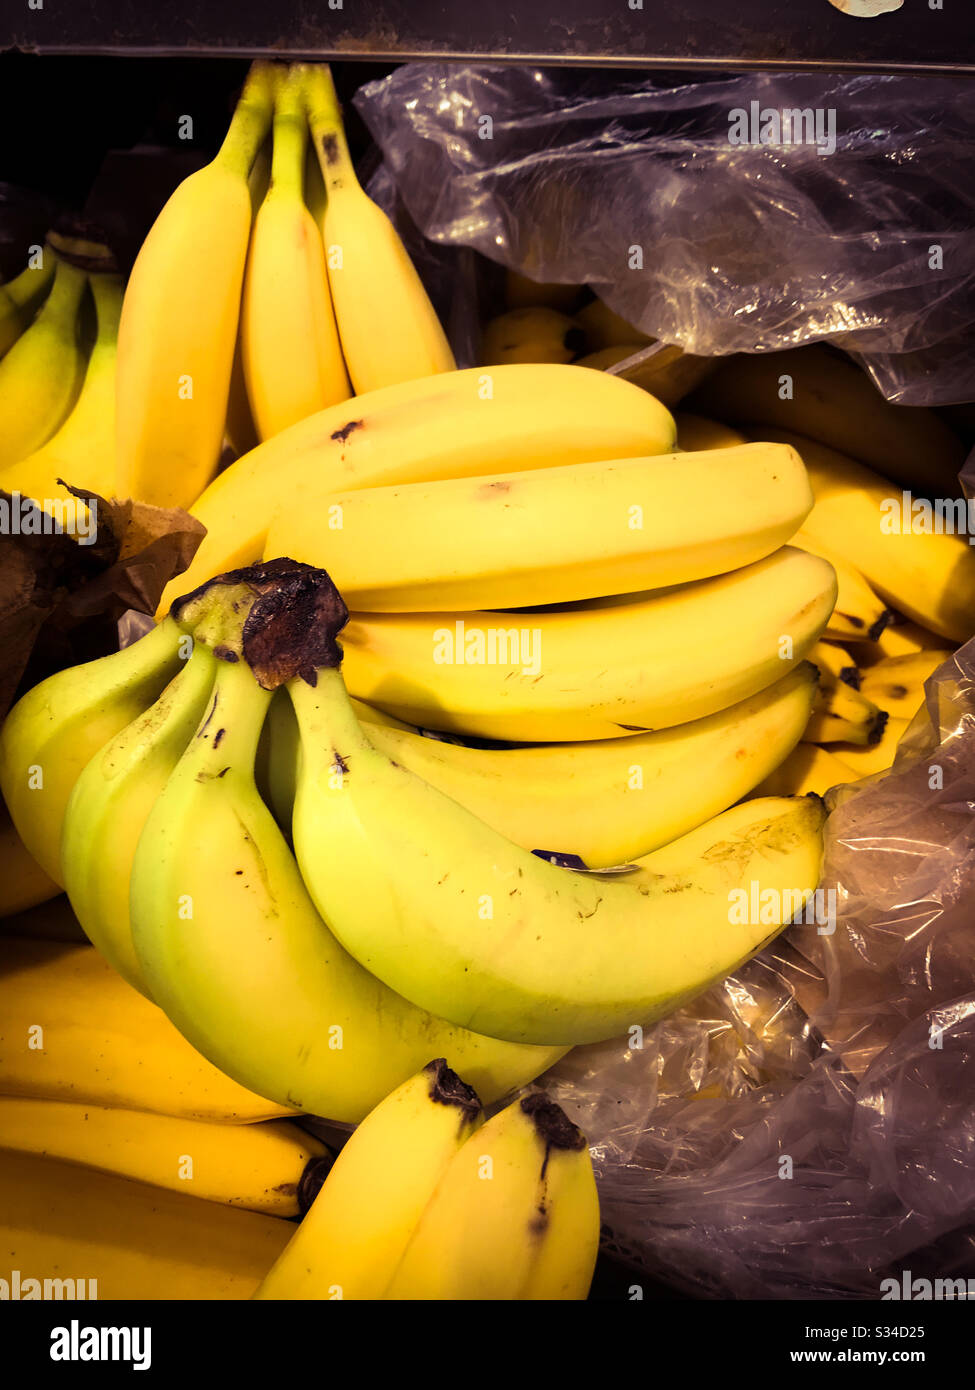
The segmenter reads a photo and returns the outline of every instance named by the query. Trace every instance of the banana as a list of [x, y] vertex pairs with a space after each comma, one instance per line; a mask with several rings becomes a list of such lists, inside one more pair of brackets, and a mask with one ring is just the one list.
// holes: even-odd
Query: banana
[[380, 1299], [425, 1210], [458, 1151], [484, 1121], [478, 1096], [439, 1058], [395, 1089], [365, 1117], [343, 1148], [301, 1224], [254, 1296], [258, 1300]]
[[802, 529], [812, 541], [835, 550], [858, 567], [874, 592], [894, 608], [943, 637], [961, 643], [975, 633], [975, 553], [962, 534], [912, 532], [910, 517], [903, 517], [902, 500], [886, 480], [850, 458], [787, 431], [765, 431], [765, 437], [797, 447], [806, 465], [816, 501]]
[[480, 361], [486, 365], [525, 363], [570, 363], [580, 354], [584, 345], [584, 334], [577, 322], [567, 315], [546, 307], [529, 307], [511, 310], [489, 321], [484, 329]]
[[[499, 1043], [436, 1020], [395, 995], [345, 953], [315, 911], [290, 850], [259, 795], [254, 780], [255, 755], [271, 692], [262, 688], [244, 660], [220, 660], [210, 708], [149, 815], [137, 849], [131, 877], [131, 919], [136, 952], [153, 997], [192, 1044], [230, 1076], [282, 1103], [341, 1122], [357, 1122], [386, 1094], [424, 1064], [432, 1048], [472, 1082], [485, 1100], [493, 1100], [541, 1073], [560, 1056], [559, 1050]], [[216, 586], [184, 608], [181, 620], [194, 625], [198, 643], [222, 603], [234, 604], [241, 624], [256, 591]]]
[[0, 933], [37, 940], [49, 940], [89, 945], [88, 939], [70, 906], [66, 895], [61, 894], [36, 905], [0, 919]]
[[214, 659], [205, 645], [193, 650], [191, 657], [154, 704], [125, 727], [90, 760], [76, 781], [65, 811], [61, 845], [61, 869], [71, 905], [90, 940], [129, 984], [151, 997], [132, 945], [129, 908], [129, 882], [138, 839], [153, 805], [194, 732], [209, 701], [215, 674]]
[[493, 739], [532, 742], [591, 740], [662, 729], [710, 715], [765, 689], [805, 656], [824, 628], [835, 597], [835, 579], [828, 563], [788, 547], [732, 573], [666, 590], [563, 612], [390, 615], [354, 614], [343, 636], [349, 693], [414, 725]]
[[308, 508], [312, 497], [352, 489], [525, 470], [668, 452], [674, 446], [675, 428], [669, 412], [651, 397], [616, 378], [568, 366], [541, 364], [458, 371], [408, 382], [331, 408], [297, 424], [231, 465], [215, 479], [191, 511], [208, 531], [188, 570], [167, 587], [158, 612], [165, 613], [174, 599], [216, 575], [260, 560], [272, 514], [278, 505]]
[[[724, 360], [695, 396], [693, 408], [730, 422], [775, 427], [800, 434], [830, 448], [852, 456], [884, 476], [932, 496], [951, 498], [961, 495], [957, 475], [964, 461], [965, 449], [958, 437], [933, 410], [889, 404], [856, 363], [823, 345], [817, 344], [786, 351], [736, 356]], [[791, 378], [791, 388], [782, 378]]]
[[687, 412], [680, 411], [675, 414], [678, 447], [689, 452], [737, 447], [746, 442], [744, 435], [724, 424]]
[[286, 1218], [299, 1215], [298, 1195], [306, 1169], [321, 1167], [328, 1154], [324, 1144], [285, 1120], [252, 1125], [231, 1126], [135, 1111], [44, 1100], [0, 1097], [0, 1144], [4, 1150], [58, 1160], [203, 1199]]
[[[746, 802], [644, 859], [625, 881], [603, 880], [556, 867], [507, 840], [454, 801], [389, 759], [370, 744], [348, 701], [335, 640], [343, 612], [326, 601], [328, 577], [305, 577], [327, 634], [320, 632], [292, 660], [315, 684], [296, 674], [288, 683], [301, 731], [301, 756], [293, 818], [294, 852], [312, 896], [336, 935], [365, 967], [418, 1006], [510, 1041], [570, 1044], [608, 1038], [678, 1007], [760, 948], [807, 899], [819, 881], [823, 808], [808, 800]], [[737, 913], [728, 905], [749, 885], [761, 887], [770, 913]], [[370, 884], [369, 903], [363, 911], [362, 883]]]
[[944, 639], [926, 628], [900, 618], [890, 612], [891, 621], [883, 627], [873, 642], [848, 644], [859, 666], [867, 668], [881, 661], [928, 651], [939, 651], [944, 649]]
[[16, 1280], [20, 1291], [12, 1297], [43, 1297], [53, 1298], [115, 1300], [222, 1300], [250, 1298], [266, 1270], [286, 1245], [293, 1228], [287, 1221], [249, 1211], [241, 1211], [51, 1159], [0, 1151], [0, 1243], [4, 1251], [4, 1279]]
[[945, 662], [951, 660], [951, 650], [934, 650], [885, 660], [877, 663], [864, 674], [860, 688], [863, 694], [886, 710], [892, 718], [911, 720], [924, 700], [924, 687], [929, 677]]
[[54, 274], [54, 258], [43, 249], [39, 249], [31, 259], [25, 269], [13, 279], [0, 286], [0, 359], [4, 356], [27, 328], [38, 306], [49, 291]]
[[858, 780], [892, 767], [900, 740], [909, 725], [908, 719], [890, 718], [887, 722], [879, 741], [864, 747], [843, 743], [832, 745], [830, 751], [846, 765]]
[[838, 681], [830, 687], [822, 687], [817, 690], [813, 711], [802, 737], [805, 742], [823, 743], [850, 742], [866, 746], [878, 742], [887, 721], [887, 713], [879, 708], [856, 689], [844, 682]]
[[243, 368], [252, 414], [260, 439], [267, 439], [308, 416], [348, 398], [352, 393], [341, 350], [329, 288], [322, 236], [303, 198], [307, 126], [304, 108], [305, 68], [295, 64], [279, 87], [274, 111], [272, 176], [267, 192], [254, 220], [244, 281], [240, 328]]
[[598, 1252], [600, 1225], [599, 1204], [590, 1156], [585, 1137], [557, 1105], [538, 1093], [508, 1106], [468, 1139], [454, 1158], [435, 1191], [383, 1297], [389, 1300], [584, 1300], [588, 1294]]
[[96, 311], [97, 332], [76, 404], [58, 430], [38, 451], [0, 471], [0, 488], [32, 498], [42, 510], [58, 518], [68, 534], [89, 534], [86, 505], [67, 494], [60, 480], [107, 498], [116, 493], [114, 460], [115, 442], [115, 375], [118, 329], [122, 303], [122, 283], [119, 275], [95, 274], [89, 278]]
[[[524, 748], [488, 749], [462, 747], [405, 731], [375, 726], [373, 711], [352, 703], [372, 746], [476, 815], [502, 835], [525, 849], [575, 855], [590, 869], [620, 865], [660, 847], [728, 808], [768, 774], [797, 743], [809, 719], [815, 688], [815, 670], [804, 662], [765, 690], [717, 714], [675, 728], [629, 738]], [[274, 698], [265, 729], [269, 739], [270, 801], [278, 823], [290, 833], [299, 745], [297, 722], [290, 702]]]
[[838, 587], [837, 602], [826, 629], [826, 637], [832, 641], [874, 640], [891, 619], [891, 611], [874, 592], [858, 568], [836, 551], [825, 545], [815, 536], [808, 534], [805, 528], [800, 528], [793, 540], [793, 544], [828, 561], [836, 571]]
[[50, 292], [34, 322], [21, 335], [0, 361], [0, 469], [7, 469], [40, 448], [56, 432], [75, 404], [85, 370], [85, 357], [79, 333], [79, 314], [87, 280], [86, 273], [59, 255]]
[[142, 1111], [237, 1125], [293, 1114], [294, 1107], [282, 1107], [247, 1090], [216, 1069], [179, 1034], [160, 1009], [129, 987], [94, 948], [45, 941], [5, 938], [0, 943], [0, 980], [5, 1004], [0, 1019], [0, 1094]]
[[[691, 461], [683, 454], [571, 465], [535, 471], [335, 493], [319, 507], [283, 509], [269, 529], [266, 553], [325, 568], [352, 610], [376, 612], [426, 612], [491, 609], [562, 603], [681, 584], [734, 570], [770, 555], [794, 534], [814, 502], [802, 463], [794, 449], [747, 444], [736, 450], [700, 453]], [[698, 502], [691, 510], [685, 503], [690, 486]], [[322, 528], [322, 511], [335, 520], [335, 527]]]
[[570, 314], [582, 296], [583, 287], [579, 285], [538, 281], [509, 268], [505, 271], [504, 284], [504, 305], [508, 310], [535, 307], [543, 307]]
[[[247, 393], [242, 354], [240, 327], [238, 323], [229, 388], [224, 440], [236, 459], [256, 447], [260, 442]], [[251, 203], [252, 224], [266, 195], [270, 180], [271, 162], [270, 139], [266, 139], [256, 155], [248, 180]]]
[[63, 886], [60, 857], [61, 831], [70, 793], [83, 768], [102, 747], [154, 701], [179, 667], [182, 635], [173, 622], [166, 622], [123, 651], [57, 673], [26, 693], [10, 711], [0, 731], [0, 789], [15, 826], [29, 853], [56, 884]]
[[605, 302], [597, 297], [589, 304], [577, 312], [575, 316], [584, 333], [586, 350], [591, 353], [625, 343], [647, 346], [655, 341], [608, 307]]
[[156, 219], [137, 257], [126, 290], [119, 331], [117, 379], [117, 478], [119, 495], [166, 507], [189, 507], [216, 473], [224, 433], [246, 255], [251, 225], [250, 169], [270, 124], [274, 86], [267, 64], [254, 64], [246, 82], [227, 135], [215, 160], [180, 183]]
[[60, 886], [49, 877], [31, 855], [18, 834], [4, 802], [0, 799], [0, 919], [19, 913], [57, 896], [61, 891]]
[[800, 743], [763, 782], [756, 787], [752, 795], [756, 797], [816, 795], [822, 797], [834, 786], [848, 783], [851, 779], [851, 770], [833, 751], [813, 743]]
[[325, 247], [329, 281], [346, 368], [357, 395], [420, 377], [453, 371], [456, 364], [443, 329], [407, 251], [389, 218], [365, 193], [355, 176], [332, 78], [327, 65], [316, 65], [308, 69], [307, 98], [310, 128], [328, 198], [320, 230]]
[[859, 670], [849, 653], [842, 647], [831, 641], [824, 640], [815, 644], [808, 654], [808, 659], [818, 667], [820, 674], [820, 687], [825, 690], [833, 690], [841, 682], [856, 691], [861, 689], [861, 679]]

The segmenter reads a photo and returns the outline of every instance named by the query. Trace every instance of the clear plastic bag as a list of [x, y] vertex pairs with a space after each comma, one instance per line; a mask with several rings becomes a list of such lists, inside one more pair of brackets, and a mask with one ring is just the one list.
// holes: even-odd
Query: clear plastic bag
[[975, 645], [972, 641], [928, 680], [925, 706], [909, 727], [890, 773], [833, 793], [823, 886], [837, 891], [835, 932], [799, 925], [706, 996], [634, 1039], [575, 1049], [542, 1083], [590, 1135], [610, 1248], [651, 1277], [697, 1297], [880, 1299], [887, 1278], [975, 1278], [975, 810]]
[[[423, 234], [445, 248], [470, 248], [539, 280], [588, 284], [617, 312], [653, 337], [702, 356], [784, 348], [826, 338], [858, 356], [887, 398], [904, 404], [938, 405], [975, 399], [975, 362], [969, 349], [975, 313], [975, 191], [969, 171], [975, 132], [975, 89], [963, 79], [911, 76], [751, 73], [675, 85], [660, 79], [511, 67], [413, 63], [361, 88], [355, 99], [410, 215]], [[834, 111], [836, 151], [822, 155], [815, 144], [740, 146], [729, 143], [730, 112], [750, 110], [753, 101], [760, 109], [820, 111], [826, 140]], [[640, 248], [643, 266], [635, 268], [632, 247]]]

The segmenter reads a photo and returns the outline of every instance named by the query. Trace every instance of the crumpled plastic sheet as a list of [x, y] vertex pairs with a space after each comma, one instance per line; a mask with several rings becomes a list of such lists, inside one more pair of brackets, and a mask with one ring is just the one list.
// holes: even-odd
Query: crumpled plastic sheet
[[644, 1276], [688, 1296], [730, 1298], [881, 1298], [883, 1279], [975, 1279], [975, 640], [938, 670], [927, 683], [925, 705], [906, 732], [891, 772], [832, 793], [823, 887], [836, 893], [835, 932], [820, 934], [815, 924], [794, 926], [756, 958], [697, 1001], [638, 1036], [572, 1051], [540, 1083], [586, 1131], [593, 1153], [604, 1225], [604, 1247], [633, 1265], [635, 1287]]
[[[942, 405], [975, 399], [975, 359], [969, 350], [975, 313], [975, 184], [970, 175], [975, 137], [975, 90], [969, 80], [918, 75], [742, 74], [677, 84], [669, 79], [486, 65], [411, 63], [361, 88], [354, 100], [419, 231], [443, 248], [469, 248], [539, 280], [589, 284], [613, 309], [654, 337], [702, 356], [784, 348], [826, 339], [856, 355], [888, 399], [904, 404]], [[821, 156], [814, 144], [741, 146], [729, 144], [729, 111], [764, 109], [836, 111], [836, 150]], [[643, 247], [643, 268], [630, 268], [628, 247]], [[932, 246], [942, 247], [943, 268], [931, 269]]]

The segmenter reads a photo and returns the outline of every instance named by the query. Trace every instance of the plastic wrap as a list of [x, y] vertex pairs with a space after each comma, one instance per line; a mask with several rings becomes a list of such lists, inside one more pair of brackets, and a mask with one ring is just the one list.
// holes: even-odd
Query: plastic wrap
[[[890, 401], [935, 406], [975, 399], [975, 362], [969, 349], [975, 312], [975, 188], [969, 174], [975, 134], [975, 89], [963, 80], [918, 76], [751, 73], [679, 85], [655, 79], [527, 68], [414, 63], [362, 88], [355, 98], [413, 220], [425, 236], [447, 248], [469, 248], [539, 280], [589, 284], [611, 308], [655, 338], [701, 356], [784, 348], [826, 338], [856, 355]], [[835, 114], [835, 151], [821, 154], [816, 143], [739, 146], [729, 143], [730, 112], [752, 110], [808, 110], [821, 113], [822, 149], [830, 146], [831, 112]]]
[[835, 931], [820, 933], [815, 925], [793, 927], [761, 955], [698, 1001], [638, 1036], [573, 1051], [548, 1074], [543, 1084], [586, 1130], [593, 1148], [608, 1246], [648, 1275], [692, 1295], [748, 1298], [881, 1297], [883, 1279], [975, 1278], [975, 797], [975, 645], [972, 641], [936, 672], [926, 685], [926, 702], [904, 736], [891, 772], [832, 793], [823, 888], [836, 891]]

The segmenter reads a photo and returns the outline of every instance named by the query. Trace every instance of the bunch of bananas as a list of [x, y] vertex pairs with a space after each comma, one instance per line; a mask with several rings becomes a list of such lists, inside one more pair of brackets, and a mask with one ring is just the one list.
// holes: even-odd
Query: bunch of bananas
[[138, 256], [126, 291], [120, 327], [117, 398], [118, 484], [120, 494], [164, 506], [191, 506], [217, 472], [225, 434], [237, 454], [360, 392], [367, 392], [454, 369], [454, 358], [428, 297], [392, 223], [362, 189], [353, 170], [335, 89], [327, 66], [256, 63], [245, 84], [226, 137], [214, 161], [182, 182], [161, 211]]

